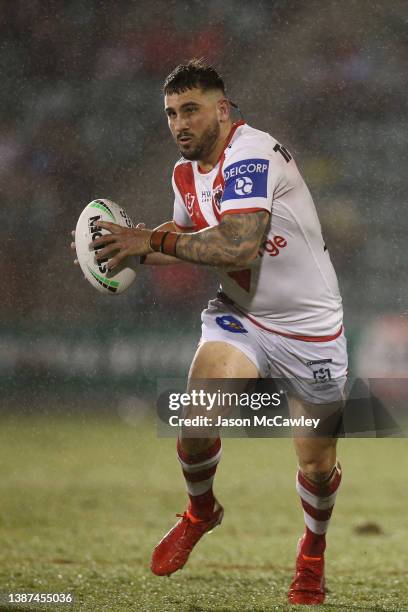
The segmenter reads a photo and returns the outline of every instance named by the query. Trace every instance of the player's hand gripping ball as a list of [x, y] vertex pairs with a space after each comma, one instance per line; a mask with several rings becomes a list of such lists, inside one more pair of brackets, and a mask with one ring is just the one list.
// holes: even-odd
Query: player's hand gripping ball
[[89, 203], [82, 212], [78, 220], [75, 232], [75, 245], [78, 261], [86, 279], [99, 291], [111, 295], [117, 295], [126, 290], [134, 281], [136, 277], [136, 259], [133, 263], [128, 258], [112, 270], [108, 270], [107, 266], [108, 258], [97, 261], [96, 256], [103, 246], [93, 250], [89, 245], [97, 238], [111, 233], [105, 229], [96, 227], [97, 221], [106, 221], [115, 223], [124, 227], [134, 227], [132, 220], [122, 208], [112, 201], [105, 199], [97, 199]]

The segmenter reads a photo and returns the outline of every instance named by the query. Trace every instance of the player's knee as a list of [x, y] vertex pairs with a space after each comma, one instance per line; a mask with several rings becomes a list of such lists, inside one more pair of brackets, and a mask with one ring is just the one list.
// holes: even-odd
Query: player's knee
[[325, 458], [312, 459], [308, 461], [301, 461], [299, 466], [301, 471], [307, 479], [313, 482], [320, 483], [325, 481], [329, 479], [332, 473], [336, 463], [331, 457], [323, 457]]

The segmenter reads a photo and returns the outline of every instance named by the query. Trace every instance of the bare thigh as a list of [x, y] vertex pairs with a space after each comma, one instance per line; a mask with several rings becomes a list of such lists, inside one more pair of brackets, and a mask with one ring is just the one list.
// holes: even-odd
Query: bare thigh
[[[234, 346], [228, 343], [220, 341], [209, 341], [199, 346], [194, 357], [189, 371], [188, 390], [190, 393], [198, 384], [194, 381], [199, 381], [199, 388], [205, 390], [206, 386], [205, 380], [211, 381], [213, 379], [234, 379], [234, 391], [238, 392], [244, 390], [248, 384], [248, 380], [259, 378], [259, 373], [257, 368], [249, 358], [244, 353]], [[190, 454], [200, 453], [207, 448], [214, 442], [213, 438], [191, 438], [181, 435], [180, 439], [183, 450]], [[208, 387], [211, 386], [209, 382]]]

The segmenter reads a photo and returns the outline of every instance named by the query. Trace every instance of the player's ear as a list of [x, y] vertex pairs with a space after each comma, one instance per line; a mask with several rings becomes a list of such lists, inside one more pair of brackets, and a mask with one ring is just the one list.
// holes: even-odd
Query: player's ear
[[218, 120], [221, 122], [225, 122], [229, 120], [230, 116], [230, 106], [228, 100], [225, 98], [221, 98], [221, 99], [217, 101], [217, 112]]

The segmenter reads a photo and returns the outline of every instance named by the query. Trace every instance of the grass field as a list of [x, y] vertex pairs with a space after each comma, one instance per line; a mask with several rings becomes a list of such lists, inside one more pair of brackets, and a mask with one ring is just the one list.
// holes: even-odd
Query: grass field
[[[302, 515], [293, 484], [296, 464], [290, 440], [224, 440], [224, 457], [217, 474], [215, 490], [226, 509], [223, 525], [201, 541], [184, 570], [168, 578], [157, 578], [149, 572], [151, 550], [185, 506], [184, 488], [175, 454], [174, 439], [157, 439], [154, 424], [143, 420], [133, 427], [113, 418], [45, 416], [3, 417], [0, 421], [0, 592], [75, 592], [75, 606], [0, 606], [0, 610], [109, 610], [175, 611], [257, 611], [299, 609], [286, 606], [286, 593], [293, 569], [296, 542], [303, 529]], [[403, 439], [381, 440], [347, 440], [340, 442], [340, 456], [345, 472], [328, 539], [327, 578], [329, 592], [326, 610], [408, 610], [408, 441]]]

